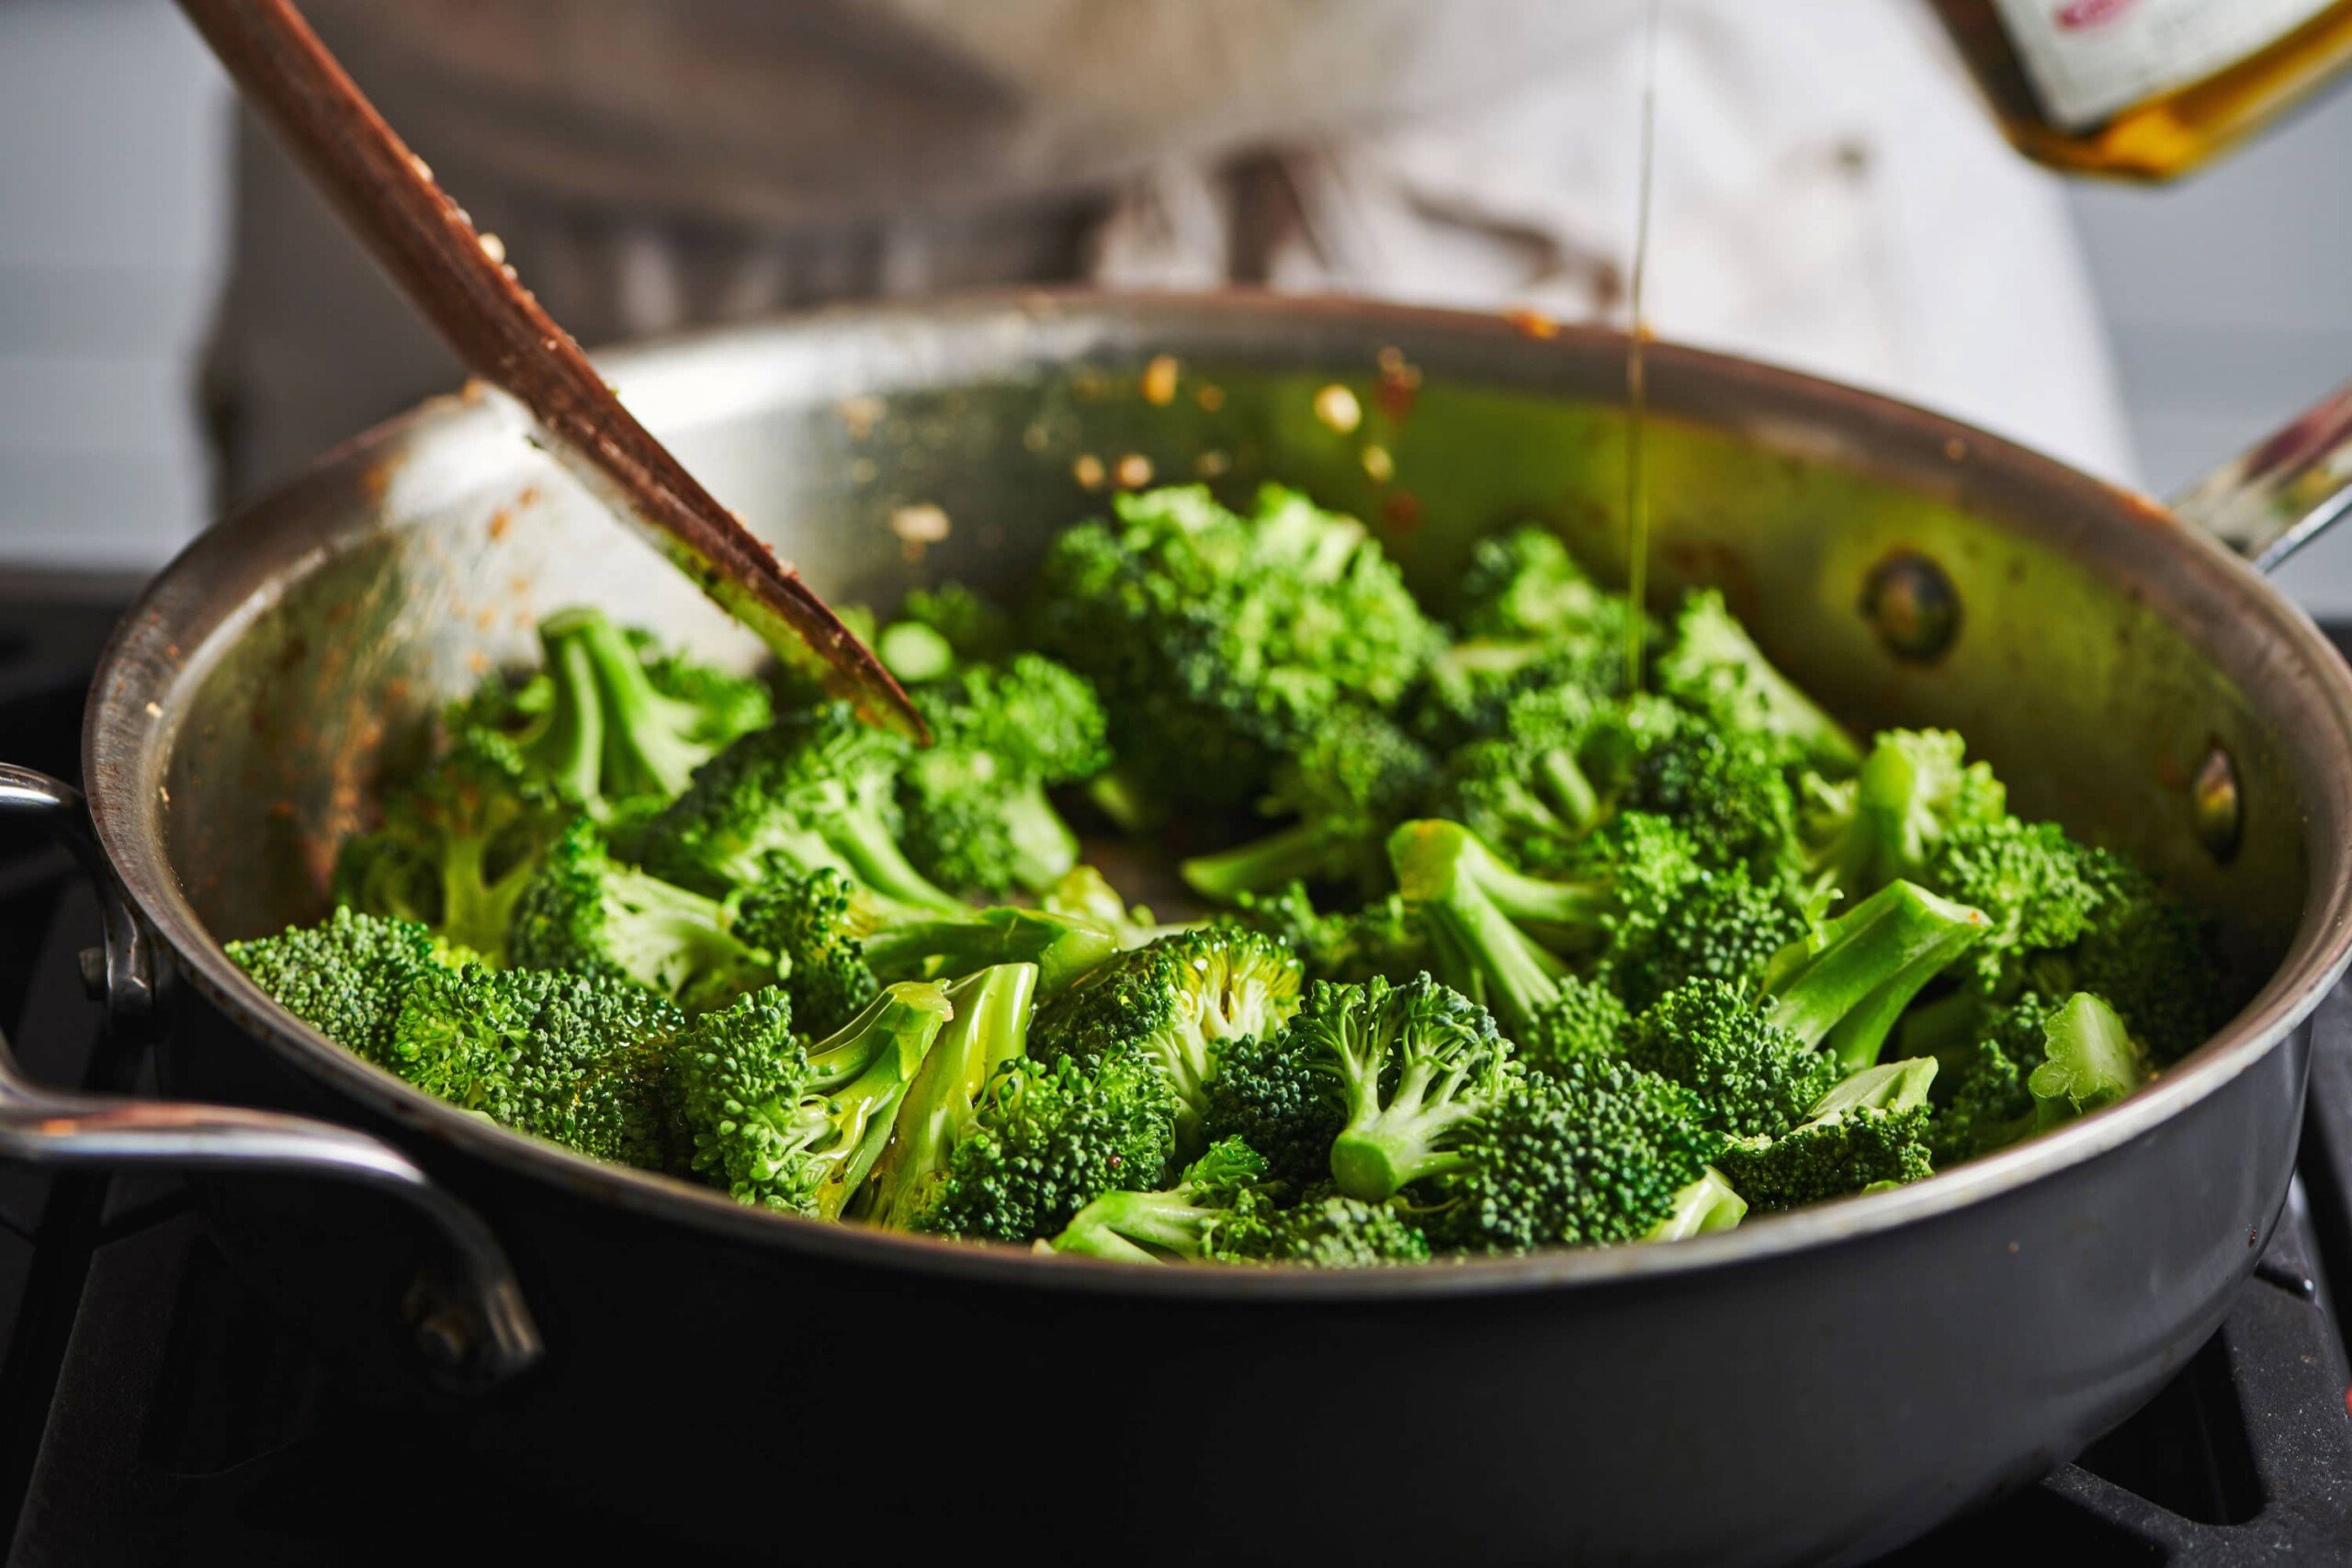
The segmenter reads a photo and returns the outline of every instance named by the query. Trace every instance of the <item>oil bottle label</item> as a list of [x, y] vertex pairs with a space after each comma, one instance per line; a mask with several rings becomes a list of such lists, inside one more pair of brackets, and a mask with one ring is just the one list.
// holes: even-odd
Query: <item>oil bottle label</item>
[[2078, 131], [2093, 128], [2123, 108], [2214, 74], [2266, 47], [2327, 7], [2333, 0], [1994, 0], [2048, 119], [2063, 130]]

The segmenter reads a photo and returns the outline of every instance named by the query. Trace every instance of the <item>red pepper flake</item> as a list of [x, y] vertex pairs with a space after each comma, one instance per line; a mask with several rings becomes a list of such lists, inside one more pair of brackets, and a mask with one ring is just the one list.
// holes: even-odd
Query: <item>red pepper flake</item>
[[1387, 528], [1397, 533], [1411, 533], [1422, 526], [1425, 517], [1423, 505], [1415, 494], [1408, 491], [1398, 490], [1389, 493], [1383, 502], [1383, 522]]

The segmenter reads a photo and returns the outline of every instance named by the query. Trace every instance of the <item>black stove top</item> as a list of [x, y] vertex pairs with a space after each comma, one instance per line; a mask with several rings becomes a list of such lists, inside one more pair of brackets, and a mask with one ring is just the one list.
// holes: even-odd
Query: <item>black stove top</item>
[[[593, 1500], [527, 1495], [437, 1461], [427, 1430], [337, 1394], [314, 1359], [227, 1269], [183, 1188], [169, 1179], [36, 1175], [0, 1168], [0, 1506], [13, 1564], [414, 1562], [468, 1538], [544, 1555], [668, 1554], [660, 1540], [631, 1540], [602, 1520], [582, 1524]], [[2322, 1562], [2352, 1560], [2352, 1370], [2331, 1289], [2352, 1291], [2352, 989], [2331, 998], [2320, 1013], [2303, 1155], [2287, 1217], [2218, 1334], [2144, 1411], [2038, 1485], [1897, 1555], [1900, 1564], [1979, 1563], [2009, 1555], [2238, 1565], [2299, 1553]], [[0, 1023], [34, 1078], [100, 1088], [137, 1084], [143, 1065], [108, 1048], [81, 984], [78, 953], [98, 938], [96, 903], [62, 853], [0, 831]], [[72, 777], [83, 687], [119, 602], [113, 585], [0, 577], [0, 753]]]

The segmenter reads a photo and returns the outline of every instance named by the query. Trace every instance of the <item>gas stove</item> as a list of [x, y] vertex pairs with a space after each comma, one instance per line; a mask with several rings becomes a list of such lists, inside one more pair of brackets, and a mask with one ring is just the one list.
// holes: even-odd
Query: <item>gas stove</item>
[[[413, 1417], [368, 1407], [339, 1393], [307, 1348], [227, 1268], [183, 1186], [169, 1179], [36, 1174], [0, 1168], [0, 1498], [13, 1564], [109, 1565], [187, 1561], [413, 1563], [466, 1540], [589, 1558], [668, 1551], [593, 1515], [593, 1500], [533, 1495], [437, 1460], [432, 1433]], [[2352, 1560], [2352, 1372], [2335, 1292], [2352, 1290], [2352, 989], [2320, 1010], [2301, 1170], [2271, 1245], [2215, 1337], [2142, 1413], [2040, 1483], [1890, 1558], [1908, 1568], [2060, 1554], [2082, 1561], [2240, 1564], [2302, 1553], [2318, 1562]], [[0, 825], [0, 1022], [29, 1075], [47, 1083], [138, 1089], [145, 1064], [103, 1039], [96, 1008], [85, 998], [78, 954], [99, 938], [96, 902], [63, 853]], [[0, 576], [0, 755], [69, 777], [75, 772], [81, 701], [91, 665], [121, 604], [124, 584]]]

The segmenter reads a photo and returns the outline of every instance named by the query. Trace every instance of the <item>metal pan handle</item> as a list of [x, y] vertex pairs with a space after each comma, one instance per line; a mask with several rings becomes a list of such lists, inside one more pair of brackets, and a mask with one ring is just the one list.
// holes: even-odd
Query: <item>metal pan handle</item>
[[[411, 1329], [441, 1381], [461, 1390], [478, 1391], [503, 1382], [539, 1360], [544, 1345], [508, 1258], [484, 1221], [392, 1145], [361, 1132], [301, 1117], [231, 1106], [146, 1100], [53, 1089], [27, 1080], [4, 1042], [0, 1042], [0, 1157], [47, 1166], [143, 1167], [200, 1171], [288, 1174], [345, 1182], [391, 1196], [422, 1216], [443, 1253], [443, 1268], [420, 1280], [406, 1303]], [[63, 841], [97, 885], [106, 927], [104, 970], [86, 976], [106, 999], [111, 1026], [137, 1025], [154, 1005], [149, 940], [108, 872], [74, 787], [32, 770], [0, 763], [0, 811], [37, 818]]]
[[2171, 508], [2188, 522], [2235, 551], [2266, 574], [2352, 509], [2352, 386], [2346, 386], [2243, 454], [2220, 466], [2177, 494]]

